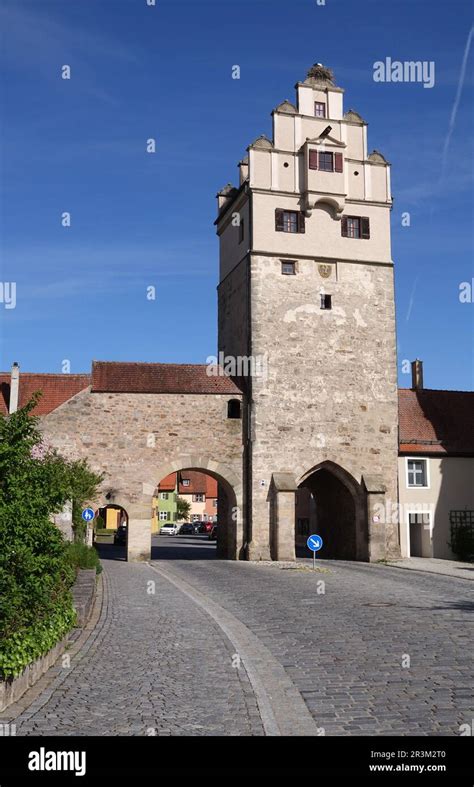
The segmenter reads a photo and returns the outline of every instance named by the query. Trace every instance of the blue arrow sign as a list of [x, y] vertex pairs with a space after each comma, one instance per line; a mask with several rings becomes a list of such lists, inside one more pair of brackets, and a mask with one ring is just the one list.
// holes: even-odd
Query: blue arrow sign
[[95, 515], [95, 514], [94, 510], [90, 508], [87, 508], [82, 511], [82, 518], [87, 522], [88, 522], [94, 519]]
[[310, 550], [314, 552], [320, 551], [323, 545], [323, 539], [318, 535], [310, 535], [307, 540], [307, 545]]

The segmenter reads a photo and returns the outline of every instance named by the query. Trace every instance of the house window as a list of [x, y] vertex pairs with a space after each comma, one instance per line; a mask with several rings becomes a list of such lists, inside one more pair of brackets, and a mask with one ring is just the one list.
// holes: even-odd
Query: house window
[[166, 511], [160, 511], [159, 514], [159, 521], [169, 521], [170, 517], [170, 512]]
[[204, 502], [205, 500], [205, 495], [201, 493], [197, 493], [192, 496], [193, 502]]
[[200, 522], [201, 520], [201, 515], [199, 514], [193, 514], [192, 517], [192, 521], [195, 522]]
[[169, 496], [170, 495], [166, 492], [161, 492], [160, 495], [160, 499], [163, 500], [168, 500]]
[[188, 479], [182, 479], [182, 484], [183, 486], [188, 487], [190, 484], [190, 480]]
[[339, 152], [318, 151], [317, 149], [310, 149], [308, 158], [309, 169], [318, 170], [329, 172], [336, 172], [343, 173], [343, 154]]
[[215, 498], [212, 500], [212, 504], [213, 508], [217, 508], [217, 504], [218, 504], [217, 498]]
[[329, 152], [320, 152], [319, 155], [319, 167], [318, 165], [319, 170], [324, 171], [333, 172], [333, 154]]
[[370, 239], [370, 222], [369, 218], [365, 217], [343, 216], [341, 222], [341, 233], [343, 237], [362, 239]]
[[275, 214], [275, 227], [276, 231], [292, 233], [305, 233], [305, 218], [303, 213], [299, 211], [289, 211], [280, 209], [276, 209]]
[[407, 459], [407, 487], [428, 487], [427, 472], [427, 459]]
[[285, 275], [295, 275], [296, 273], [296, 263], [293, 261], [282, 261], [281, 264], [281, 273]]
[[230, 399], [227, 404], [227, 417], [230, 419], [241, 419], [241, 401], [234, 399]]
[[240, 218], [239, 231], [239, 244], [244, 241], [245, 229], [245, 224], [244, 219]]
[[314, 113], [316, 117], [320, 117], [325, 118], [326, 116], [326, 107], [324, 102], [315, 102], [314, 105]]
[[332, 309], [332, 295], [326, 294], [321, 294], [320, 298], [321, 298], [320, 308], [325, 310], [327, 309], [328, 310]]

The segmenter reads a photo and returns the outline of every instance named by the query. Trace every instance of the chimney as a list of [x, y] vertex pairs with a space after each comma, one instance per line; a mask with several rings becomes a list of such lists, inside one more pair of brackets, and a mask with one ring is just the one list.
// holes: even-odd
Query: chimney
[[17, 362], [14, 362], [12, 366], [11, 373], [10, 391], [9, 404], [9, 414], [16, 412], [18, 408], [19, 396], [19, 366]]
[[412, 375], [412, 390], [423, 390], [423, 361], [417, 359], [411, 363]]

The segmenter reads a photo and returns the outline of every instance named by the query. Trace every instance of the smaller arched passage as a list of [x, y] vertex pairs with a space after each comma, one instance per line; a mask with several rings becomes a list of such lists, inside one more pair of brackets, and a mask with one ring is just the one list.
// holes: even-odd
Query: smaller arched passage
[[243, 559], [242, 486], [241, 478], [230, 468], [205, 456], [182, 456], [154, 468], [142, 484], [141, 494], [131, 501], [128, 507], [129, 517], [129, 525], [127, 555], [128, 561], [149, 560], [151, 555], [151, 520], [153, 496], [158, 482], [173, 473], [191, 470], [209, 474], [217, 480], [219, 489], [218, 506], [217, 557], [230, 560]]
[[94, 544], [98, 550], [102, 559], [113, 559], [124, 560], [126, 556], [129, 518], [127, 510], [122, 506], [116, 503], [107, 503], [99, 507], [97, 512], [98, 516], [94, 524]]
[[297, 497], [296, 510], [295, 545], [297, 553], [301, 554], [302, 543], [306, 530], [320, 535], [323, 540], [323, 548], [318, 554], [321, 558], [332, 559], [365, 561], [369, 560], [366, 503], [366, 495], [361, 485], [344, 468], [327, 460], [313, 468], [303, 475], [297, 484], [303, 493], [306, 516], [302, 516], [301, 502], [299, 511]]

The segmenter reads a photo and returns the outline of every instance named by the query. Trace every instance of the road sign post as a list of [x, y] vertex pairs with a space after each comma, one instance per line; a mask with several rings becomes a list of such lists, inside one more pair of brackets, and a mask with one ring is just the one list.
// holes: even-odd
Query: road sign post
[[85, 508], [82, 512], [82, 519], [87, 522], [91, 522], [95, 517], [95, 513], [93, 509], [91, 508]]
[[315, 570], [315, 562], [316, 552], [320, 550], [323, 545], [323, 541], [320, 535], [315, 534], [309, 536], [307, 540], [307, 544], [308, 548], [312, 551], [313, 555], [313, 570]]

